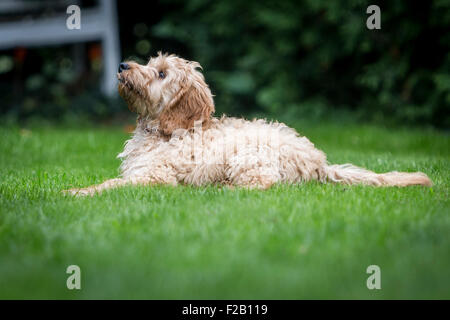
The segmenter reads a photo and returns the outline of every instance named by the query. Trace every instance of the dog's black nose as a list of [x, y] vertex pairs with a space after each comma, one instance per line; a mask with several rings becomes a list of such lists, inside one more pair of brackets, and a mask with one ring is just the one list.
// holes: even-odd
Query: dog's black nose
[[123, 63], [123, 62], [119, 64], [118, 72], [121, 73], [122, 71], [130, 69], [130, 67], [127, 63]]

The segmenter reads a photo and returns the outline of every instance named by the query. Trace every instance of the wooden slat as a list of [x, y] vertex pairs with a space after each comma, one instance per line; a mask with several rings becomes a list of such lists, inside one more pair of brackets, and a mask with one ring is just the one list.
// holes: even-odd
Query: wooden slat
[[106, 31], [108, 26], [103, 22], [103, 16], [98, 9], [86, 9], [82, 11], [82, 27], [78, 30], [71, 30], [67, 29], [66, 24], [67, 15], [28, 21], [12, 22], [4, 23], [0, 24], [0, 49], [6, 49], [21, 46], [29, 47], [36, 46], [43, 46], [70, 43], [82, 41], [99, 40]]
[[60, 7], [67, 6], [71, 4], [76, 4], [77, 1], [67, 0], [40, 1], [35, 1], [13, 0], [0, 0], [0, 13], [18, 13], [31, 10], [36, 10], [44, 8], [53, 7]]

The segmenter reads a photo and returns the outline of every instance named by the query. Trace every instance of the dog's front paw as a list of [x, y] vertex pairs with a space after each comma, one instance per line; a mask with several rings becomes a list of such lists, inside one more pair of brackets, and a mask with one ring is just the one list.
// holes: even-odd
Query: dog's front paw
[[63, 190], [62, 193], [66, 195], [70, 195], [79, 197], [86, 196], [93, 196], [96, 192], [97, 191], [93, 188], [71, 188], [73, 189]]

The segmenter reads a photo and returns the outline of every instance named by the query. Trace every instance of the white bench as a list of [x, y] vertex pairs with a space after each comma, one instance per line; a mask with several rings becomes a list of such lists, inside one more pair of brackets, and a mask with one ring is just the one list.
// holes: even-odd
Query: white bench
[[91, 41], [101, 41], [103, 56], [103, 78], [101, 88], [106, 95], [113, 95], [117, 92], [115, 75], [120, 61], [120, 50], [116, 6], [116, 0], [100, 0], [97, 7], [81, 9], [81, 29], [69, 30], [66, 26], [66, 21], [69, 16], [66, 11], [67, 6], [78, 3], [75, 1], [61, 0], [45, 1], [0, 0], [0, 14], [19, 14], [28, 10], [40, 9], [57, 5], [65, 10], [60, 13], [46, 17], [22, 19], [18, 21], [12, 21], [0, 22], [0, 50], [18, 47], [50, 46]]

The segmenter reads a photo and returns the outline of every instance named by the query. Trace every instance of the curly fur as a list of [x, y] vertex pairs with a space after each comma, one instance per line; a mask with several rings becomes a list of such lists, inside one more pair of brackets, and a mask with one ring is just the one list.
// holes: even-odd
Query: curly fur
[[425, 174], [418, 172], [414, 173], [392, 172], [380, 174], [348, 164], [342, 165], [329, 165], [323, 152], [317, 149], [306, 137], [302, 137], [294, 130], [281, 123], [262, 120], [251, 121], [223, 116], [219, 118], [213, 117], [214, 104], [211, 92], [202, 75], [198, 70], [201, 66], [196, 62], [188, 61], [174, 55], [159, 55], [143, 65], [128, 61], [129, 69], [118, 73], [119, 85], [119, 93], [127, 103], [130, 109], [138, 114], [137, 126], [132, 138], [126, 142], [125, 149], [118, 155], [122, 159], [120, 178], [109, 180], [101, 184], [81, 189], [70, 189], [69, 193], [77, 195], [92, 195], [105, 189], [131, 184], [147, 185], [152, 184], [189, 184], [193, 185], [222, 184], [254, 188], [267, 188], [276, 183], [299, 183], [312, 180], [348, 184], [361, 184], [377, 186], [386, 186], [431, 185], [431, 181]]

